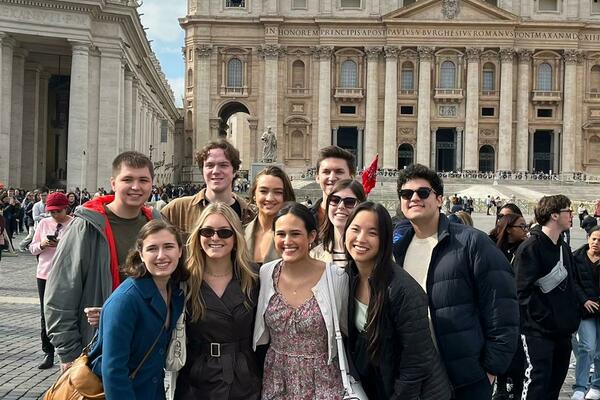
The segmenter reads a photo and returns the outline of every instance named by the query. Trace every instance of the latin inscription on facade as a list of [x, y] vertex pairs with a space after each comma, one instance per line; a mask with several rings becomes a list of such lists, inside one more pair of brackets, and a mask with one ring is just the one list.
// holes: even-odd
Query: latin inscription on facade
[[88, 26], [88, 18], [83, 15], [72, 14], [64, 12], [59, 12], [36, 9], [32, 9], [20, 7], [15, 7], [4, 5], [0, 5], [0, 19], [5, 19], [12, 21], [37, 23], [49, 26], [57, 25], [64, 26]]

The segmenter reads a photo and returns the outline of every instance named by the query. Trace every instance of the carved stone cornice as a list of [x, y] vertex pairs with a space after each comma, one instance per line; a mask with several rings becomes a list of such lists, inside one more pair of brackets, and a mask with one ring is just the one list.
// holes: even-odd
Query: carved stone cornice
[[419, 59], [425, 61], [432, 61], [434, 56], [434, 49], [433, 47], [425, 46], [419, 46], [417, 49], [419, 55]]
[[320, 59], [329, 59], [332, 57], [333, 53], [333, 47], [331, 46], [316, 46], [311, 48], [311, 50], [315, 58]]
[[395, 46], [385, 46], [384, 48], [385, 58], [388, 59], [396, 59], [398, 56], [400, 52], [400, 48]]
[[196, 47], [195, 50], [197, 57], [207, 57], [211, 55], [213, 51], [213, 49], [212, 45], [208, 44], [203, 44]]
[[467, 62], [479, 62], [481, 57], [482, 49], [480, 48], [472, 47], [466, 49], [466, 54]]
[[365, 47], [365, 51], [368, 60], [378, 60], [379, 57], [382, 53], [382, 48], [378, 46], [374, 47]]
[[583, 54], [580, 50], [574, 49], [565, 49], [563, 53], [563, 57], [565, 64], [576, 64], [581, 62], [582, 60]]
[[70, 43], [72, 48], [72, 53], [74, 54], [85, 55], [89, 55], [91, 43], [90, 42], [80, 41], [71, 41], [69, 40]]
[[258, 53], [264, 57], [265, 58], [277, 58], [281, 55], [285, 54], [286, 52], [286, 48], [278, 44], [264, 44], [258, 49]]
[[499, 51], [499, 56], [501, 61], [504, 62], [511, 62], [514, 60], [515, 50], [512, 48], [501, 48]]
[[519, 63], [528, 63], [531, 61], [533, 54], [533, 50], [524, 48], [517, 50], [518, 60], [519, 58]]

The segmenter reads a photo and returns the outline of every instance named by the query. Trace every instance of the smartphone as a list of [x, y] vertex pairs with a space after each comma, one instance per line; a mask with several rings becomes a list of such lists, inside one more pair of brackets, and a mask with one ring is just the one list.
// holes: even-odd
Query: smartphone
[[54, 235], [47, 235], [47, 238], [49, 241], [56, 242], [58, 241], [57, 237]]

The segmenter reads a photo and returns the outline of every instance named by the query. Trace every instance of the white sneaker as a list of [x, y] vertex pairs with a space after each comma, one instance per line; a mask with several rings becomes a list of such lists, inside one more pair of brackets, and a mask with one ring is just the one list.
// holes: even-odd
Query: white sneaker
[[585, 398], [585, 393], [581, 391], [575, 391], [572, 396], [571, 399], [572, 400], [584, 400]]
[[595, 388], [590, 388], [590, 389], [585, 396], [585, 400], [600, 400], [600, 390]]

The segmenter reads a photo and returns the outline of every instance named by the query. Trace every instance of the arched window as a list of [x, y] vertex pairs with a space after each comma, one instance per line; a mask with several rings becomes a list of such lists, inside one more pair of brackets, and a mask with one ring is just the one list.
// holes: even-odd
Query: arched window
[[450, 61], [445, 61], [441, 64], [440, 73], [440, 87], [444, 89], [452, 89], [456, 87], [456, 67], [454, 63]]
[[227, 67], [227, 87], [242, 87], [243, 80], [242, 67], [242, 63], [240, 59], [236, 58], [233, 58], [229, 60]]
[[291, 136], [291, 156], [294, 158], [300, 158], [304, 157], [304, 146], [303, 144], [304, 140], [303, 133], [299, 130], [295, 130]]
[[538, 66], [537, 87], [538, 90], [547, 91], [551, 91], [553, 86], [552, 71], [552, 66], [547, 63], [543, 63]]
[[414, 154], [414, 150], [411, 144], [404, 143], [399, 146], [398, 151], [398, 169], [403, 169], [413, 163]]
[[495, 65], [492, 63], [486, 63], [483, 67], [483, 73], [482, 90], [487, 91], [495, 91]]
[[305, 88], [305, 66], [304, 62], [300, 60], [295, 60], [292, 65], [292, 88]]
[[358, 88], [358, 79], [357, 66], [356, 62], [350, 60], [346, 60], [341, 64], [340, 79], [340, 88]]
[[193, 70], [191, 69], [189, 69], [187, 75], [187, 87], [192, 87], [194, 86], [193, 77]]
[[193, 130], [193, 114], [191, 110], [188, 110], [186, 114], [185, 121], [184, 120], [185, 129], [189, 131]]
[[594, 65], [591, 70], [591, 75], [590, 88], [592, 92], [600, 92], [600, 65]]
[[482, 145], [479, 151], [479, 172], [494, 172], [495, 166], [495, 152], [493, 147], [489, 145]]
[[193, 146], [192, 139], [188, 137], [186, 140], [185, 149], [185, 165], [192, 165], [193, 153]]
[[401, 90], [410, 90], [414, 89], [414, 67], [412, 62], [407, 61], [402, 64], [401, 79]]

